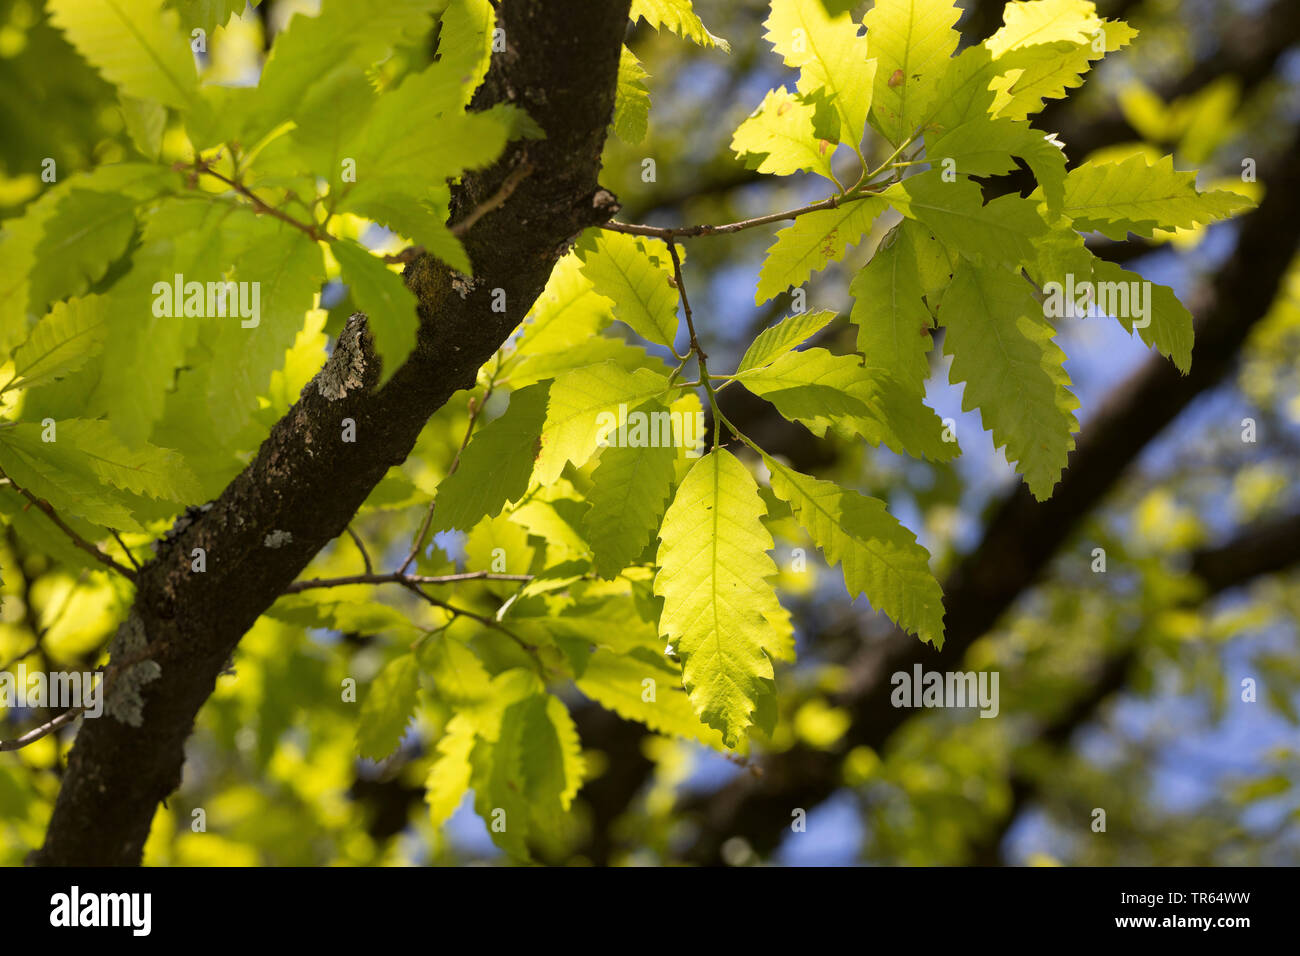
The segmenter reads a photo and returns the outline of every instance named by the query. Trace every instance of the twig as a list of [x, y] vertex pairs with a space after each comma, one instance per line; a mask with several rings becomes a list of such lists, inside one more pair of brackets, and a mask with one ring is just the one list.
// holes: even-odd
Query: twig
[[[47, 736], [54, 731], [74, 720], [86, 710], [87, 704], [70, 709], [20, 736], [11, 740], [0, 740], [0, 752], [7, 752], [19, 750]], [[119, 672], [148, 658], [155, 652], [156, 648], [148, 646], [142, 652], [131, 656], [119, 663], [110, 662], [103, 666], [94, 669], [93, 673], [102, 673], [101, 695], [106, 698], [111, 687], [111, 683]]]
[[518, 582], [528, 582], [534, 579], [534, 575], [497, 573], [478, 571], [436, 576], [410, 575], [400, 572], [370, 573], [329, 578], [317, 578], [294, 582], [285, 589], [284, 593], [299, 593], [307, 590], [363, 584], [390, 584], [441, 585], [484, 580]]
[[714, 415], [713, 447], [717, 449], [721, 424], [726, 422], [718, 406], [707, 365], [707, 355], [700, 344], [693, 321], [693, 316], [686, 290], [680, 259], [673, 240], [669, 239], [667, 243], [674, 271], [674, 281], [681, 300], [688, 328], [690, 341], [690, 351], [696, 355], [699, 367], [699, 380], [704, 387]]
[[360, 553], [367, 574], [373, 574], [373, 566], [370, 557], [364, 544], [360, 538], [350, 525], [344, 529], [355, 543]]
[[120, 546], [134, 569], [137, 573], [141, 570], [141, 566], [136, 559], [130, 549], [126, 544], [117, 530], [111, 528], [108, 529]]
[[71, 709], [18, 737], [11, 740], [0, 740], [0, 752], [17, 751], [41, 739], [54, 731], [76, 719], [84, 711], [85, 706]]
[[809, 213], [837, 208], [847, 203], [860, 200], [875, 193], [869, 188], [864, 186], [861, 190], [835, 196], [797, 208], [725, 224], [707, 224], [683, 227], [664, 227], [608, 221], [599, 228], [628, 234], [648, 236], [670, 240], [675, 237], [687, 238], [730, 234], [783, 220], [792, 220]]
[[[224, 183], [251, 201], [258, 211], [272, 216], [302, 231], [314, 241], [330, 241], [333, 237], [323, 234], [313, 225], [309, 225], [298, 220], [276, 207], [269, 204], [254, 194], [247, 186], [216, 171], [205, 161], [197, 157], [192, 167], [199, 172], [205, 173]], [[182, 169], [188, 168], [183, 164], [177, 164], [177, 168]]]
[[134, 581], [136, 576], [133, 570], [121, 564], [94, 545], [83, 538], [60, 518], [49, 503], [21, 487], [0, 468], [0, 479], [4, 480], [39, 510], [46, 514], [54, 524], [70, 538], [75, 545], [93, 557], [96, 561], [118, 572], [129, 580]]
[[528, 643], [498, 621], [494, 619], [446, 602], [425, 593], [419, 585], [402, 578], [400, 583], [429, 604], [442, 609], [453, 615], [467, 618], [504, 634], [535, 658], [539, 667], [543, 665], [537, 655], [538, 648]]

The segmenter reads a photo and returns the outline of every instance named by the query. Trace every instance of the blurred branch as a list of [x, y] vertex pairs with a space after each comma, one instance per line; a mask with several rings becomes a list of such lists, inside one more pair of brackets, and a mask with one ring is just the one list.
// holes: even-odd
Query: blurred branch
[[[1281, 571], [1300, 563], [1300, 512], [1250, 526], [1222, 545], [1195, 551], [1191, 561], [1191, 570], [1206, 586], [1200, 600], [1207, 601], [1228, 589], [1245, 584], [1256, 578]], [[1059, 754], [1063, 752], [1076, 730], [1094, 720], [1101, 708], [1126, 688], [1132, 666], [1138, 656], [1139, 647], [1129, 646], [1105, 659], [1087, 690], [1064, 711], [1044, 726], [1035, 740]], [[1020, 815], [1040, 794], [1046, 781], [1017, 770], [1010, 778], [1012, 798], [1009, 809], [997, 822], [993, 830], [971, 848], [973, 865], [996, 865], [1002, 861], [1001, 853], [1006, 834]]]

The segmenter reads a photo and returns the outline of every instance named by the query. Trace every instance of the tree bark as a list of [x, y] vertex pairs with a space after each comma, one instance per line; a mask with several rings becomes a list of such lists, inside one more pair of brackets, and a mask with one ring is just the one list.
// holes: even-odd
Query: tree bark
[[[416, 349], [385, 386], [375, 389], [380, 372], [363, 317], [350, 321], [329, 361], [267, 437], [255, 459], [205, 511], [192, 511], [139, 574], [129, 624], [141, 628], [162, 675], [143, 689], [143, 720], [137, 728], [107, 716], [82, 724], [42, 847], [29, 858], [36, 865], [137, 865], [158, 803], [180, 784], [186, 737], [241, 637], [324, 545], [339, 535], [386, 470], [406, 459], [427, 419], [456, 391], [474, 385], [478, 369], [506, 340], [541, 291], [554, 265], [580, 230], [608, 219], [618, 206], [597, 180], [630, 1], [503, 0], [497, 15], [508, 44], [494, 59], [474, 106], [510, 101], [526, 110], [546, 133], [546, 139], [516, 142], [492, 168], [466, 177], [453, 193], [452, 216], [462, 218], [495, 193], [514, 170], [531, 168], [503, 204], [479, 220], [464, 238], [475, 277], [458, 277], [427, 256], [410, 263], [404, 277], [417, 298], [420, 322]], [[193, 548], [207, 551], [206, 573], [189, 571]], [[496, 288], [505, 290], [507, 310], [503, 315], [490, 308]], [[355, 420], [355, 444], [340, 441], [344, 418]]]

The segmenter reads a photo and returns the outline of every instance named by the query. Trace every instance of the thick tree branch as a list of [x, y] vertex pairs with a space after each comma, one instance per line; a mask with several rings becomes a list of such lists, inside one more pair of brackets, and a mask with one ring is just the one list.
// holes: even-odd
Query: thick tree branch
[[[463, 235], [475, 277], [459, 277], [426, 256], [409, 263], [404, 276], [419, 301], [420, 324], [416, 349], [382, 389], [376, 389], [379, 371], [364, 319], [350, 320], [330, 360], [264, 442], [254, 460], [207, 509], [159, 545], [158, 555], [140, 571], [131, 619], [144, 629], [162, 675], [145, 689], [143, 723], [135, 728], [106, 717], [85, 723], [78, 734], [43, 846], [31, 856], [37, 864], [138, 864], [157, 804], [180, 783], [185, 739], [239, 639], [326, 543], [338, 536], [387, 469], [405, 460], [427, 419], [455, 392], [473, 385], [478, 369], [505, 341], [542, 289], [555, 262], [581, 230], [609, 218], [617, 204], [597, 183], [600, 157], [614, 99], [614, 83], [630, 0], [580, 5], [563, 0], [503, 0], [497, 18], [507, 37], [473, 103], [476, 108], [507, 100], [525, 109], [546, 133], [546, 139], [513, 144], [502, 159], [487, 171], [466, 177], [453, 193], [452, 221], [463, 221], [513, 181], [513, 190]], [[191, 573], [191, 553], [197, 547], [207, 552], [207, 572]], [[340, 441], [342, 419], [355, 420], [356, 442]], [[494, 289], [504, 290], [508, 309], [503, 315], [491, 309]], [[517, 171], [527, 165], [535, 172], [522, 178]]]

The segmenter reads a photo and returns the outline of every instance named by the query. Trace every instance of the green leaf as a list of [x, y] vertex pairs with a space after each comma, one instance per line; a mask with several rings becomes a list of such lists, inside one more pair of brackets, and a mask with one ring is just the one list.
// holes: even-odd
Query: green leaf
[[948, 61], [939, 82], [933, 100], [919, 124], [923, 129], [940, 131], [952, 129], [992, 113], [995, 94], [989, 87], [1000, 74], [1003, 64], [998, 63], [984, 44], [967, 48]]
[[180, 13], [185, 28], [202, 28], [209, 36], [219, 27], [226, 26], [232, 17], [242, 13], [249, 4], [255, 8], [262, 0], [174, 0], [171, 4]]
[[575, 683], [583, 694], [626, 719], [638, 721], [656, 732], [699, 742], [720, 751], [725, 747], [720, 734], [700, 721], [688, 696], [681, 686], [681, 669], [660, 654], [648, 648], [635, 648], [626, 653], [615, 653], [601, 648], [593, 652], [582, 675]]
[[756, 720], [765, 732], [772, 732], [774, 685], [773, 658], [781, 638], [766, 614], [778, 602], [768, 579], [778, 570], [767, 553], [774, 541], [760, 519], [766, 512], [753, 477], [728, 451], [717, 449], [697, 462], [685, 477], [665, 515], [661, 529], [654, 593], [665, 600], [659, 628], [683, 662], [682, 681], [698, 716], [720, 732], [727, 746], [735, 748]]
[[52, 442], [42, 440], [47, 428], [39, 423], [19, 423], [0, 430], [0, 457], [4, 468], [19, 485], [50, 502], [60, 514], [77, 514], [96, 524], [132, 531], [143, 530], [133, 513], [140, 502], [133, 495], [181, 503], [198, 500], [198, 481], [177, 453], [143, 442], [125, 446], [107, 421], [68, 419], [55, 423]]
[[954, 26], [962, 12], [951, 0], [878, 0], [863, 20], [867, 28], [866, 40], [878, 63], [875, 74], [872, 117], [877, 128], [896, 146], [911, 136], [922, 123], [936, 97], [950, 58], [956, 50], [959, 35]]
[[931, 331], [933, 323], [930, 311], [923, 299], [919, 267], [911, 244], [902, 234], [906, 220], [884, 239], [872, 258], [850, 284], [850, 293], [856, 300], [849, 318], [858, 327], [857, 350], [864, 355], [869, 366], [891, 370], [902, 386], [921, 397], [930, 371], [927, 355], [932, 346]]
[[815, 135], [815, 106], [781, 87], [768, 92], [763, 101], [737, 129], [729, 146], [739, 157], [751, 159], [746, 163], [764, 174], [787, 175], [803, 171], [815, 172], [834, 183], [830, 160], [834, 151], [834, 145]]
[[1079, 403], [1066, 387], [1070, 380], [1062, 366], [1066, 356], [1052, 340], [1053, 330], [1026, 280], [1007, 270], [981, 267], [962, 262], [940, 305], [939, 320], [946, 328], [944, 351], [953, 357], [950, 373], [951, 382], [965, 381], [962, 410], [979, 408], [984, 426], [992, 432], [995, 446], [1005, 446], [1007, 459], [1015, 463], [1035, 497], [1041, 501], [1049, 497], [1075, 444], [1072, 434], [1079, 428], [1073, 413]]
[[1126, 45], [1137, 32], [1126, 25], [1099, 21], [1097, 40], [1080, 42], [1063, 40], [1024, 46], [1003, 53], [994, 60], [1001, 74], [990, 83], [995, 96], [991, 111], [999, 118], [1022, 119], [1041, 110], [1046, 99], [1064, 98], [1070, 90], [1082, 86], [1084, 73], [1108, 52]]
[[128, 195], [73, 188], [60, 203], [54, 215], [46, 221], [45, 232], [36, 250], [36, 259], [31, 272], [30, 307], [43, 310], [51, 302], [70, 296], [83, 294], [104, 275], [111, 263], [124, 253], [135, 230], [134, 211], [138, 201]]
[[1015, 0], [1003, 6], [1003, 25], [984, 43], [996, 57], [1007, 51], [1034, 44], [1042, 44], [1063, 41], [1079, 43], [1092, 40], [1102, 21], [1096, 15], [1095, 3], [1090, 0]]
[[650, 251], [662, 247], [662, 242], [615, 232], [602, 232], [595, 236], [590, 245], [579, 250], [584, 263], [582, 271], [596, 292], [610, 301], [614, 316], [646, 340], [672, 348], [678, 329], [677, 304], [678, 294], [673, 284], [673, 274], [668, 264], [666, 251], [658, 256], [658, 262], [649, 259]]
[[982, 44], [994, 58], [999, 74], [989, 85], [996, 95], [990, 110], [999, 117], [1021, 119], [1042, 109], [1045, 99], [1063, 98], [1069, 90], [1082, 86], [1084, 76], [1094, 61], [1125, 46], [1138, 34], [1125, 23], [1103, 20], [1096, 15], [1095, 6], [1090, 0], [1036, 0], [1032, 2], [1010, 2], [1003, 9], [1004, 26]]
[[643, 18], [649, 26], [657, 30], [664, 27], [681, 37], [688, 39], [703, 47], [716, 47], [726, 52], [731, 52], [727, 41], [710, 33], [693, 10], [691, 0], [633, 0], [630, 11], [630, 20], [634, 23]]
[[997, 96], [991, 110], [998, 116], [1019, 119], [1042, 109], [1044, 100], [1064, 97], [1069, 90], [1083, 85], [1082, 75], [1090, 69], [1093, 61], [1128, 44], [1138, 33], [1125, 23], [1102, 20], [1096, 14], [1095, 5], [1089, 0], [1038, 0], [1008, 3], [1003, 10], [1004, 25], [982, 45], [994, 56], [1000, 75], [989, 84]]
[[1226, 218], [1255, 205], [1251, 200], [1237, 193], [1224, 190], [1201, 192], [1196, 189], [1196, 173], [1174, 170], [1172, 156], [1166, 156], [1151, 166], [1142, 154], [1135, 154], [1117, 163], [1085, 163], [1070, 172], [1065, 181], [1064, 213], [1074, 220], [1075, 227], [1082, 232], [1097, 231], [1111, 239], [1122, 240], [1129, 232], [1151, 239], [1157, 230], [1188, 228]]
[[[1115, 314], [1117, 319], [1130, 333], [1135, 327], [1144, 342], [1172, 360], [1177, 368], [1184, 374], [1190, 372], [1194, 340], [1192, 315], [1170, 288], [1150, 282], [1110, 261], [1099, 259], [1094, 263], [1092, 280], [1096, 283], [1108, 282], [1125, 284], [1132, 294], [1135, 282], [1149, 312], [1144, 321], [1131, 315]], [[1114, 301], [1114, 297], [1108, 297], [1108, 301]]]
[[[149, 497], [179, 503], [193, 502], [198, 497], [199, 491], [196, 480], [182, 459], [174, 452], [145, 443], [134, 443], [128, 448], [118, 438], [111, 424], [107, 421], [70, 419], [57, 423], [57, 444], [65, 455], [70, 450], [84, 458], [86, 468], [102, 481], [122, 490]], [[35, 435], [40, 425], [16, 425], [14, 431], [29, 427]]]
[[429, 806], [431, 825], [438, 829], [454, 814], [470, 785], [472, 769], [470, 757], [476, 741], [473, 722], [458, 714], [449, 721], [444, 734], [437, 746], [438, 757], [430, 769], [426, 782], [426, 800]]
[[414, 654], [407, 653], [389, 662], [370, 684], [361, 708], [356, 735], [357, 749], [362, 757], [380, 761], [396, 750], [414, 713], [419, 687], [419, 668]]
[[107, 334], [103, 299], [97, 295], [58, 303], [32, 330], [26, 341], [14, 351], [14, 376], [2, 391], [18, 388], [30, 388], [62, 377], [80, 368], [97, 352]]
[[[953, 168], [958, 173], [968, 176], [992, 176], [1005, 174], [1017, 168], [1013, 156], [1022, 157], [1032, 170], [1047, 199], [1049, 211], [1056, 213], [1060, 211], [1064, 198], [1066, 170], [1066, 157], [1060, 145], [1054, 138], [1032, 128], [1025, 122], [1003, 118], [997, 119], [983, 116], [940, 134], [927, 136], [926, 159], [936, 168]], [[944, 160], [952, 159], [952, 166], [945, 166]]]
[[[256, 327], [244, 327], [244, 321], [221, 320], [205, 339], [210, 352], [207, 360], [205, 390], [215, 435], [222, 444], [229, 442], [247, 426], [259, 408], [259, 398], [267, 393], [273, 372], [284, 364], [287, 350], [291, 348], [325, 276], [320, 247], [304, 237], [292, 227], [268, 217], [246, 217], [242, 224], [244, 248], [234, 258], [234, 272], [236, 280], [258, 284], [260, 316]], [[234, 238], [235, 229], [227, 229], [225, 238]]]
[[370, 329], [375, 339], [375, 349], [382, 359], [382, 381], [386, 381], [399, 367], [414, 348], [418, 322], [414, 297], [406, 287], [400, 275], [392, 270], [380, 259], [361, 246], [348, 240], [339, 240], [331, 245], [331, 249], [341, 268], [343, 281], [349, 286], [359, 309], [366, 314]]
[[[596, 571], [604, 578], [612, 579], [644, 552], [658, 525], [671, 490], [677, 451], [670, 443], [651, 444], [647, 442], [605, 448], [592, 475], [592, 487], [587, 496], [591, 506], [583, 521], [584, 532], [594, 554]], [[659, 403], [647, 403], [638, 410], [645, 415], [669, 414]]]
[[389, 633], [408, 634], [420, 630], [400, 612], [394, 608], [374, 601], [340, 598], [336, 589], [314, 589], [300, 594], [282, 595], [266, 610], [266, 615], [301, 628], [329, 629], [347, 633], [374, 635]]
[[798, 287], [808, 280], [812, 273], [823, 268], [831, 261], [839, 261], [850, 246], [861, 241], [875, 220], [886, 208], [885, 200], [872, 196], [847, 203], [833, 209], [815, 211], [799, 216], [793, 224], [778, 231], [775, 243], [770, 247], [760, 270], [755, 301], [759, 305], [792, 287]]
[[48, 501], [64, 521], [71, 516], [79, 516], [95, 525], [129, 531], [143, 531], [144, 527], [133, 514], [131, 504], [109, 489], [105, 489], [97, 476], [90, 472], [83, 457], [65, 453], [56, 446], [41, 444], [39, 425], [27, 423], [0, 430], [0, 466], [16, 484], [40, 498]]
[[119, 104], [125, 126], [133, 144], [139, 152], [149, 160], [157, 161], [160, 155], [167, 122], [167, 108], [156, 100], [148, 100], [122, 95], [119, 99]]
[[498, 418], [479, 429], [460, 457], [457, 470], [443, 479], [437, 491], [435, 514], [436, 530], [458, 529], [467, 531], [485, 517], [496, 517], [507, 503], [520, 499], [527, 489], [546, 416], [549, 382], [529, 386], [512, 393], [507, 410]]
[[[445, 206], [446, 181], [470, 169], [483, 168], [498, 157], [517, 124], [517, 112], [494, 110], [466, 114], [455, 97], [456, 85], [449, 82], [449, 65], [436, 63], [421, 72], [407, 76], [397, 88], [383, 93], [368, 112], [366, 122], [352, 129], [341, 148], [355, 161], [355, 183], [340, 183], [339, 211], [349, 211], [378, 198], [408, 197], [413, 201], [432, 201]], [[339, 175], [338, 169], [329, 171], [333, 182]]]
[[358, 215], [381, 224], [423, 248], [433, 256], [464, 275], [472, 275], [472, 264], [461, 242], [446, 224], [446, 212], [427, 201], [412, 199], [408, 196], [379, 195], [348, 203], [350, 208]]
[[49, 0], [47, 6], [53, 24], [64, 31], [72, 45], [110, 82], [127, 95], [141, 99], [150, 99], [184, 110], [193, 103], [197, 93], [197, 77], [192, 53], [180, 29], [179, 16], [159, 0]]
[[739, 362], [736, 374], [768, 365], [825, 328], [837, 316], [833, 310], [822, 310], [815, 312], [805, 312], [790, 316], [775, 326], [761, 332], [750, 345]]
[[929, 568], [929, 553], [917, 543], [915, 535], [890, 515], [883, 502], [794, 471], [769, 457], [764, 458], [771, 475], [771, 486], [776, 495], [790, 504], [797, 521], [805, 528], [832, 565], [840, 562], [850, 598], [866, 593], [869, 602], [909, 632], [941, 649], [944, 642], [942, 590]]
[[241, 232], [229, 223], [243, 217], [253, 220], [251, 213], [228, 204], [167, 198], [150, 210], [139, 247], [132, 253], [130, 270], [104, 293], [109, 332], [104, 346], [100, 377], [82, 413], [89, 417], [110, 416], [118, 435], [128, 444], [147, 440], [163, 412], [164, 403], [177, 384], [176, 371], [206, 326], [216, 322], [239, 322], [238, 318], [202, 318], [184, 313], [183, 303], [171, 302], [173, 295], [161, 296], [162, 288], [173, 289], [177, 273], [186, 281], [221, 281], [227, 257], [225, 242]]
[[[613, 321], [610, 300], [595, 291], [590, 280], [583, 273], [583, 261], [571, 251], [558, 261], [542, 293], [535, 302], [523, 326], [515, 350], [507, 360], [513, 372], [513, 363], [553, 353], [564, 353], [578, 345], [589, 342]], [[617, 346], [622, 344], [608, 338], [602, 340]]]
[[954, 181], [945, 183], [940, 170], [931, 170], [889, 187], [882, 195], [904, 215], [925, 225], [947, 246], [968, 258], [1014, 268], [1035, 258], [1035, 241], [1047, 232], [1047, 224], [1039, 214], [1035, 203], [1014, 195], [1001, 197], [984, 206], [979, 185], [960, 176]]
[[438, 50], [440, 62], [449, 66], [462, 87], [458, 106], [466, 106], [485, 75], [490, 64], [494, 30], [496, 26], [495, 10], [489, 0], [449, 0], [446, 10], [442, 13]]
[[772, 0], [770, 17], [763, 23], [767, 30], [765, 38], [783, 58], [786, 65], [801, 70], [797, 88], [804, 95], [828, 100], [838, 119], [839, 133], [834, 139], [856, 148], [861, 143], [872, 102], [873, 80], [876, 76], [877, 61], [869, 57], [867, 38], [858, 36], [858, 26], [846, 12], [832, 17], [821, 4], [794, 0]]
[[769, 366], [744, 372], [736, 378], [750, 391], [772, 403], [785, 418], [802, 423], [820, 438], [830, 426], [847, 436], [859, 435], [873, 444], [883, 443], [897, 452], [946, 462], [958, 451], [953, 443], [944, 443], [942, 422], [887, 369], [865, 368], [857, 355], [835, 355], [819, 347], [783, 354]]
[[613, 121], [614, 133], [627, 145], [638, 145], [646, 135], [651, 104], [650, 93], [644, 82], [648, 76], [638, 59], [627, 46], [623, 46], [618, 70]]
[[661, 372], [648, 368], [626, 369], [611, 361], [573, 370], [557, 377], [550, 388], [546, 423], [542, 433], [542, 448], [537, 458], [534, 476], [542, 485], [549, 485], [558, 478], [566, 463], [571, 462], [576, 466], [582, 466], [597, 449], [603, 422], [602, 413], [616, 415], [621, 404], [631, 410], [661, 394], [669, 387], [667, 377]]
[[[307, 91], [322, 78], [344, 63], [366, 68], [386, 57], [395, 45], [427, 35], [432, 26], [431, 12], [440, 5], [439, 0], [323, 0], [318, 16], [296, 12], [286, 28], [276, 39], [263, 69], [250, 113], [243, 121], [244, 141], [255, 142], [283, 121], [306, 99]], [[459, 84], [452, 83], [445, 87], [443, 101], [460, 95]]]

